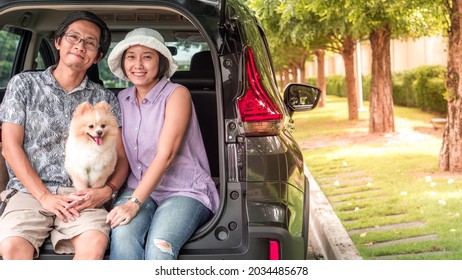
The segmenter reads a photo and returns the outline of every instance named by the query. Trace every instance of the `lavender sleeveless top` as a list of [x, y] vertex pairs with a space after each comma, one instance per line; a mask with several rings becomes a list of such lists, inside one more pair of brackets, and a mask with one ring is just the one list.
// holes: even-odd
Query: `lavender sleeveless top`
[[[136, 91], [134, 87], [127, 88], [118, 94], [122, 115], [122, 122], [123, 140], [131, 171], [127, 181], [127, 188], [135, 189], [142, 178], [157, 152], [157, 146], [164, 120], [166, 105], [173, 91], [180, 85], [171, 82], [164, 78], [155, 85], [138, 106], [136, 98]], [[210, 175], [210, 170], [198, 122], [193, 104], [191, 102], [192, 110], [190, 120], [181, 146], [175, 158], [164, 174], [161, 180], [151, 196], [158, 204], [170, 196], [186, 196], [196, 199], [202, 203], [215, 214], [219, 205], [219, 199], [216, 187]]]

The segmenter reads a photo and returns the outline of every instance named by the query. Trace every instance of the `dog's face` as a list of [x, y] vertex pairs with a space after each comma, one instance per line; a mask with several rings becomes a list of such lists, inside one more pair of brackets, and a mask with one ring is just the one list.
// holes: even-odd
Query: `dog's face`
[[106, 139], [116, 136], [118, 130], [118, 126], [116, 118], [111, 111], [111, 107], [107, 102], [103, 101], [93, 106], [87, 102], [80, 104], [75, 110], [71, 124], [70, 133], [80, 141], [93, 142], [98, 146], [103, 145]]

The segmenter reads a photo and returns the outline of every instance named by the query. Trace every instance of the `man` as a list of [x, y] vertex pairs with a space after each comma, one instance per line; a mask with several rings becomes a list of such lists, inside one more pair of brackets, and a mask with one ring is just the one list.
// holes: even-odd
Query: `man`
[[105, 224], [107, 212], [102, 206], [123, 183], [128, 173], [128, 164], [120, 137], [117, 146], [118, 158], [115, 170], [104, 188], [87, 190], [75, 193], [64, 167], [64, 147], [72, 114], [77, 105], [85, 101], [94, 104], [105, 99], [111, 106], [120, 123], [120, 108], [116, 97], [110, 91], [88, 79], [85, 73], [90, 66], [99, 62], [107, 52], [111, 38], [108, 28], [102, 20], [90, 12], [76, 12], [68, 15], [60, 25], [56, 33], [55, 46], [59, 53], [58, 63], [42, 72], [29, 72], [16, 75], [9, 83], [0, 110], [0, 119], [2, 126], [3, 154], [5, 158], [10, 177], [5, 193], [17, 188], [17, 193], [11, 197], [0, 220], [0, 255], [5, 259], [32, 259], [38, 257], [39, 248], [49, 235], [57, 253], [75, 253], [74, 259], [102, 259], [108, 243], [109, 225]]

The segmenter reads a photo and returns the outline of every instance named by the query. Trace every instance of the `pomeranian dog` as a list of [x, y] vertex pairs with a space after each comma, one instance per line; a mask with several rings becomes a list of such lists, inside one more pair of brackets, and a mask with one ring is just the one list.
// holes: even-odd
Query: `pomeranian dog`
[[97, 188], [104, 187], [108, 177], [113, 173], [116, 163], [117, 158], [116, 143], [119, 133], [118, 122], [111, 110], [111, 106], [106, 101], [102, 101], [92, 106], [89, 102], [85, 102], [77, 106], [74, 112], [71, 122], [68, 137], [65, 148], [65, 167], [77, 191], [87, 188]]

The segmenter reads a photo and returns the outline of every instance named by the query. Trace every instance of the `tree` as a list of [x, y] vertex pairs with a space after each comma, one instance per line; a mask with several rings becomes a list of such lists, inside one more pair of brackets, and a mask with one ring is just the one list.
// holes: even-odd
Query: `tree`
[[[282, 20], [283, 13], [279, 11], [281, 1], [277, 0], [268, 1], [258, 0], [249, 0], [245, 2], [254, 12], [265, 32], [273, 58], [275, 68], [282, 73], [281, 75], [287, 83], [288, 71], [291, 70], [293, 77], [293, 81], [298, 82], [305, 82], [305, 63], [309, 54], [309, 40], [306, 39], [306, 32], [299, 33], [301, 27], [294, 21], [288, 21]], [[293, 36], [297, 34], [300, 36]]]
[[439, 20], [433, 13], [432, 7], [434, 0], [347, 0], [345, 8], [350, 11], [349, 15], [350, 19], [355, 25], [355, 29], [362, 29], [368, 32], [372, 50], [372, 67], [371, 80], [369, 133], [383, 133], [394, 132], [393, 96], [392, 92], [390, 50], [390, 42], [392, 38], [398, 39], [403, 38], [415, 38], [430, 34], [438, 30]]
[[322, 90], [321, 91], [321, 97], [318, 103], [319, 108], [320, 107], [324, 107], [326, 105], [326, 101], [327, 95], [326, 91], [327, 85], [326, 87], [325, 66], [325, 52], [323, 49], [319, 49], [315, 51], [315, 55], [317, 60], [317, 87]]
[[[316, 55], [318, 62], [318, 84], [324, 91], [323, 97], [321, 101], [321, 107], [325, 102], [325, 95], [324, 52], [326, 50], [333, 50], [342, 54], [345, 58], [345, 64], [347, 71], [347, 84], [349, 115], [349, 119], [353, 120], [358, 118], [358, 106], [354, 73], [354, 65], [353, 61], [354, 48], [355, 44], [348, 44], [350, 37], [346, 37], [345, 44], [346, 48], [343, 47], [343, 40], [342, 36], [337, 36], [338, 33], [345, 34], [342, 32], [334, 32], [333, 29], [341, 30], [345, 25], [342, 24], [339, 29], [339, 23], [332, 20], [325, 20], [328, 18], [344, 18], [336, 13], [329, 14], [329, 17], [323, 14], [316, 13], [316, 7], [312, 7], [311, 1], [288, 0], [284, 1], [280, 0], [262, 1], [264, 0], [250, 0], [246, 2], [255, 12], [257, 17], [264, 27], [272, 44], [272, 48], [276, 50], [273, 55], [277, 57], [282, 55], [285, 58], [279, 60], [290, 61], [290, 65], [295, 65], [303, 74], [304, 65], [307, 56], [304, 54], [312, 54]], [[279, 49], [284, 49], [290, 46], [291, 52], [278, 52]], [[323, 1], [319, 1], [319, 6], [323, 5]], [[282, 48], [274, 48], [274, 46], [279, 46]], [[293, 58], [294, 55], [300, 59]], [[319, 10], [324, 10], [321, 6]]]
[[[293, 18], [297, 20], [295, 25], [290, 21], [291, 27], [306, 25], [304, 31], [308, 32], [312, 50], [316, 41], [324, 39], [328, 42], [326, 50], [331, 50], [341, 54], [345, 64], [347, 93], [350, 120], [358, 119], [358, 106], [354, 68], [354, 54], [356, 41], [365, 36], [370, 40], [373, 54], [372, 61], [372, 75], [370, 99], [370, 118], [369, 133], [381, 133], [394, 132], [393, 98], [391, 80], [390, 43], [391, 39], [415, 37], [415, 38], [430, 34], [438, 29], [439, 18], [434, 18], [433, 10], [429, 8], [434, 6], [434, 0], [283, 0], [264, 1], [252, 0], [259, 3], [258, 8], [271, 2], [271, 9], [281, 14], [280, 20], [284, 24], [284, 19]], [[274, 13], [265, 15], [274, 19]], [[285, 29], [288, 34], [295, 28]]]
[[318, 59], [321, 59], [318, 64], [318, 68], [322, 68], [319, 63], [324, 63], [321, 56], [324, 50], [340, 53], [344, 61], [346, 82], [346, 88], [348, 104], [348, 112], [349, 120], [356, 120], [359, 118], [358, 109], [358, 98], [354, 65], [354, 57], [356, 42], [363, 34], [361, 29], [355, 30], [353, 24], [348, 18], [348, 10], [345, 9], [345, 0], [328, 1], [322, 0], [287, 0], [281, 1], [280, 10], [284, 11], [282, 19], [287, 18], [286, 13], [297, 19], [298, 25], [303, 26], [303, 30], [309, 32], [310, 46], [311, 50], [314, 51]]
[[447, 91], [446, 97], [448, 101], [448, 113], [439, 161], [439, 167], [441, 171], [462, 172], [462, 88], [461, 84], [462, 69], [461, 65], [462, 61], [460, 57], [462, 53], [460, 40], [462, 33], [461, 26], [462, 0], [443, 0], [437, 2], [436, 11], [440, 7], [445, 7], [445, 11], [449, 18], [449, 22], [447, 26], [448, 40], [448, 58], [446, 83]]

